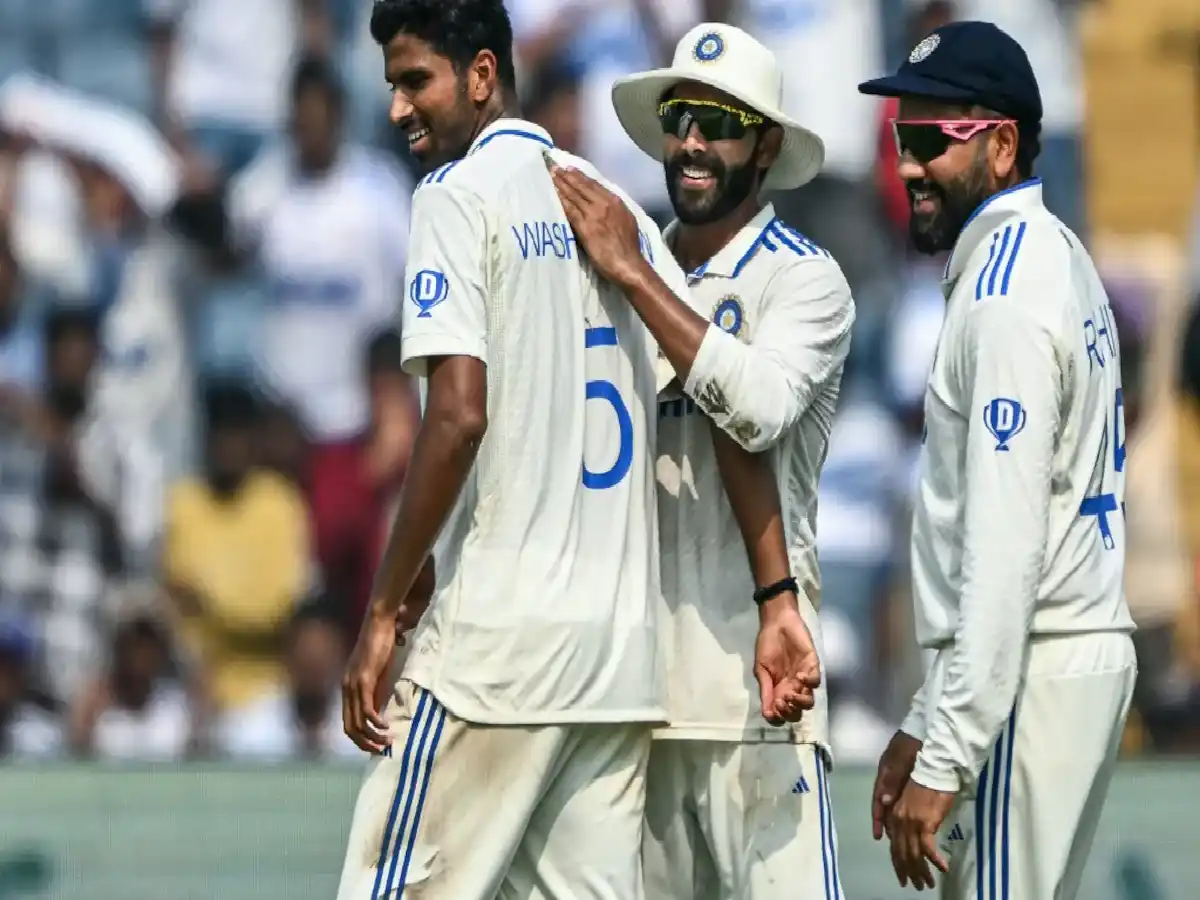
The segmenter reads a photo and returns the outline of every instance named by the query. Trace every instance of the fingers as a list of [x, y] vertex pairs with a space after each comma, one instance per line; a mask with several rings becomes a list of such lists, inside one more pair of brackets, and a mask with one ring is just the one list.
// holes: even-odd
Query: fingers
[[763, 718], [770, 724], [775, 725], [782, 724], [782, 720], [776, 711], [775, 690], [774, 680], [769, 672], [763, 665], [755, 665], [754, 672], [760, 691], [760, 707]]
[[343, 685], [343, 727], [346, 734], [360, 749], [373, 754], [381, 753], [390, 742], [387, 726], [381, 716], [375, 711], [374, 694], [375, 683], [368, 676], [361, 674], [357, 676], [348, 676]]
[[936, 834], [929, 832], [925, 832], [921, 837], [921, 846], [923, 857], [932, 863], [941, 872], [946, 874], [949, 870], [949, 866], [946, 860], [942, 856], [936, 842]]

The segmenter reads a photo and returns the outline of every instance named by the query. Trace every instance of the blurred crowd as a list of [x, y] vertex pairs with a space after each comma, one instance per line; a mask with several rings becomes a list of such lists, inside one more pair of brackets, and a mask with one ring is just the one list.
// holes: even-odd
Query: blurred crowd
[[[413, 167], [388, 123], [381, 59], [366, 30], [369, 0], [1, 0], [0, 5], [0, 532], [0, 756], [167, 760], [211, 756], [252, 759], [329, 758], [357, 753], [341, 734], [337, 687], [349, 643], [362, 613], [419, 418], [415, 387], [400, 369], [396, 313], [402, 288]], [[1046, 113], [1039, 166], [1049, 206], [1082, 235], [1088, 234], [1082, 161], [1083, 87], [1077, 0], [510, 0], [525, 114], [546, 127], [560, 145], [592, 160], [664, 224], [671, 216], [660, 166], [640, 154], [619, 127], [608, 96], [614, 76], [666, 63], [676, 39], [703, 18], [737, 22], [768, 44], [785, 64], [787, 107], [826, 140], [827, 168], [810, 186], [774, 199], [781, 215], [840, 260], [857, 296], [859, 322], [821, 487], [818, 528], [834, 747], [843, 760], [874, 762], [921, 671], [907, 616], [907, 515], [921, 430], [923, 389], [942, 317], [941, 263], [906, 251], [907, 199], [895, 175], [887, 107], [856, 93], [856, 83], [895, 65], [927, 31], [955, 17], [993, 19], [1026, 46], [1043, 88]], [[1131, 587], [1149, 663], [1138, 706], [1152, 750], [1200, 748], [1200, 633], [1176, 627], [1200, 601], [1178, 531], [1154, 514], [1141, 524], [1144, 586]], [[1127, 429], [1135, 444], [1148, 323], [1137, 282], [1112, 284], [1124, 355]], [[1181, 370], [1200, 399], [1200, 321]], [[1140, 492], [1155, 497], [1154, 474]]]

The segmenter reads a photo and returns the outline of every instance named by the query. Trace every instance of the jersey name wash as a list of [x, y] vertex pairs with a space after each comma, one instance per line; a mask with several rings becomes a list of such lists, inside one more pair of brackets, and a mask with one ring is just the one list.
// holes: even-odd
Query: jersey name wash
[[682, 394], [666, 395], [660, 400], [657, 473], [664, 590], [671, 618], [669, 633], [669, 728], [655, 734], [658, 738], [730, 741], [780, 741], [828, 743], [826, 691], [818, 689], [816, 708], [790, 729], [768, 727], [762, 719], [752, 662], [759, 621], [745, 546], [717, 467], [709, 417], [750, 452], [768, 452], [777, 480], [791, 568], [800, 585], [801, 610], [820, 649], [820, 631], [816, 613], [820, 589], [815, 540], [817, 484], [825, 457], [855, 312], [850, 290], [837, 263], [825, 252], [779, 221], [768, 205], [704, 266], [689, 276], [691, 306], [714, 323], [702, 344]]
[[948, 262], [944, 282], [947, 310], [925, 399], [926, 427], [912, 537], [913, 591], [918, 642], [925, 648], [953, 648], [947, 664], [936, 666], [911, 715], [904, 731], [927, 736], [923, 755], [943, 768], [978, 773], [1011, 708], [1027, 637], [1134, 630], [1124, 595], [1124, 434], [1119, 345], [1107, 296], [1092, 262], [1078, 240], [1044, 206], [1036, 179], [993, 197], [967, 223]]
[[[664, 664], [659, 627], [661, 601], [653, 475], [657, 347], [627, 301], [582, 261], [546, 167], [543, 151], [552, 144], [546, 132], [528, 122], [508, 119], [495, 122], [481, 133], [466, 156], [427, 175], [415, 192], [402, 333], [406, 367], [420, 376], [426, 358], [464, 354], [486, 362], [488, 427], [471, 473], [435, 550], [439, 587], [414, 636], [402, 676], [427, 689], [456, 716], [470, 722], [511, 725], [589, 722], [655, 722], [664, 720]], [[663, 276], [677, 286], [684, 280], [648, 216], [635, 208], [648, 252]], [[600, 177], [584, 162], [554, 150], [558, 161]]]

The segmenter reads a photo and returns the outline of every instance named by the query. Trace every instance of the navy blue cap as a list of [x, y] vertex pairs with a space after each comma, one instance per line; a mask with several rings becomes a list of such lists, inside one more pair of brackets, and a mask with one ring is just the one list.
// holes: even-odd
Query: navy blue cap
[[953, 103], [979, 105], [1022, 122], [1040, 123], [1043, 111], [1039, 88], [1032, 67], [1024, 50], [1011, 36], [993, 24], [979, 21], [960, 21], [940, 27], [918, 43], [896, 74], [868, 81], [859, 85], [859, 91], [864, 94], [891, 97], [917, 96]]

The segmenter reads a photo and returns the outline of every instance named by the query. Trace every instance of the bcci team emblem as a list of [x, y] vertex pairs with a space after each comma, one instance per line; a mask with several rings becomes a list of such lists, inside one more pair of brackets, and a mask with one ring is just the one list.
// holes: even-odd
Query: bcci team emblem
[[431, 310], [445, 300], [448, 295], [448, 280], [442, 272], [427, 269], [419, 271], [412, 276], [408, 291], [410, 299], [419, 309], [418, 318], [431, 318]]
[[932, 34], [920, 41], [913, 49], [909, 56], [908, 60], [910, 64], [917, 64], [929, 57], [940, 44], [940, 34]]
[[695, 46], [693, 56], [697, 61], [707, 63], [716, 61], [724, 53], [725, 43], [722, 37], [716, 32], [709, 32], [700, 37]]
[[741, 337], [745, 323], [744, 309], [739, 298], [732, 294], [721, 299], [715, 308], [713, 315], [713, 322], [722, 330], [736, 337]]
[[985, 425], [997, 442], [995, 450], [999, 452], [1008, 452], [1009, 442], [1022, 431], [1026, 423], [1026, 412], [1018, 401], [1006, 398], [996, 398], [986, 405], [983, 412]]

